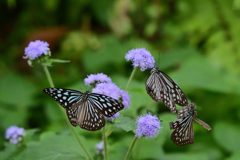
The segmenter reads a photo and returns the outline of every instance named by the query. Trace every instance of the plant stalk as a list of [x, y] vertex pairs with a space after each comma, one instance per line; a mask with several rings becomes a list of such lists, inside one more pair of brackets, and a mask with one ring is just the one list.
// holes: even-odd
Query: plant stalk
[[124, 160], [127, 160], [129, 157], [136, 142], [138, 138], [136, 135], [130, 147]]

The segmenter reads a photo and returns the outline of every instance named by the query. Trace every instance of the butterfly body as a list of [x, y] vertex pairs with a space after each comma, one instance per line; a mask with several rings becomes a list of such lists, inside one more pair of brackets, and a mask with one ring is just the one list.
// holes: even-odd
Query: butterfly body
[[105, 127], [105, 115], [106, 117], [110, 117], [112, 116], [119, 111], [124, 108], [122, 104], [116, 100], [108, 96], [94, 93], [89, 93], [89, 90], [84, 93], [75, 90], [59, 88], [47, 88], [43, 90], [43, 91], [48, 94], [63, 107], [66, 108], [67, 115], [70, 122], [73, 126], [78, 126], [78, 125], [82, 128], [91, 131], [95, 131], [101, 129], [104, 125]]
[[175, 129], [171, 136], [171, 140], [176, 144], [180, 146], [186, 145], [189, 144], [194, 143], [194, 139], [193, 124], [193, 119], [196, 121], [206, 129], [211, 131], [211, 127], [200, 119], [196, 118], [197, 114], [194, 103], [191, 103], [187, 105], [189, 106], [182, 107], [178, 112], [178, 119], [172, 122], [170, 122], [170, 129]]
[[168, 75], [163, 72], [159, 70], [158, 66], [156, 66], [151, 70], [151, 74], [147, 80], [145, 84], [146, 84], [146, 89], [147, 93], [151, 96], [151, 98], [157, 102], [162, 102], [169, 108], [172, 113], [175, 113], [176, 111], [176, 105], [174, 104], [177, 104], [181, 106], [187, 105], [188, 102], [186, 97], [185, 95], [179, 87]]

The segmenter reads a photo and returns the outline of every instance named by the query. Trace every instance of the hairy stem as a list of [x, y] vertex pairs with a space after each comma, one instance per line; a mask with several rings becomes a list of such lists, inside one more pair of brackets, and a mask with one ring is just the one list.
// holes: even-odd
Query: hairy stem
[[102, 136], [104, 144], [104, 160], [107, 160], [108, 159], [107, 150], [107, 139], [105, 131], [105, 125], [102, 130]]
[[135, 144], [138, 138], [136, 135], [130, 147], [124, 160], [127, 160], [128, 159]]
[[126, 87], [125, 90], [126, 92], [128, 90], [130, 83], [134, 76], [138, 67], [135, 67], [133, 70], [129, 79]]

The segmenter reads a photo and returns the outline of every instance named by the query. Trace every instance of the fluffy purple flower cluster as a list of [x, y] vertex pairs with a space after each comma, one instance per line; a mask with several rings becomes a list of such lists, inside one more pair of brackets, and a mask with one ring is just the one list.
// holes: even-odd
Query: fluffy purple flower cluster
[[128, 94], [129, 93], [123, 90], [120, 90], [120, 89], [116, 84], [112, 83], [98, 83], [100, 84], [96, 84], [96, 87], [91, 91], [94, 93], [103, 94], [113, 98], [117, 100], [121, 101], [124, 106], [125, 109], [129, 108], [130, 102], [131, 104], [130, 98]]
[[161, 122], [160, 121], [155, 115], [153, 116], [149, 113], [143, 116], [139, 116], [136, 121], [137, 125], [137, 127], [135, 131], [134, 131], [137, 137], [140, 138], [143, 136], [149, 137], [151, 138], [156, 137], [159, 132], [163, 127], [160, 126]]
[[88, 77], [84, 79], [84, 81], [86, 85], [96, 87], [94, 86], [98, 83], [105, 83], [103, 82], [107, 83], [111, 83], [112, 82], [110, 78], [106, 75], [102, 73], [97, 73], [99, 74], [94, 74], [88, 75]]
[[28, 47], [25, 48], [25, 56], [23, 58], [25, 59], [34, 60], [38, 58], [39, 57], [44, 54], [45, 55], [49, 55], [50, 57], [50, 50], [48, 46], [50, 45], [46, 42], [38, 40], [34, 41], [36, 42], [30, 42], [28, 46]]
[[5, 139], [8, 139], [10, 143], [15, 144], [15, 145], [19, 143], [21, 140], [22, 142], [22, 138], [25, 134], [25, 132], [23, 128], [20, 128], [16, 126], [13, 126], [9, 127], [6, 131], [5, 135]]
[[[103, 94], [107, 96], [111, 97], [123, 103], [125, 109], [129, 108], [130, 102], [131, 104], [130, 98], [127, 91], [121, 90], [120, 89], [117, 85], [113, 83], [111, 79], [106, 75], [102, 73], [98, 73], [100, 74], [94, 74], [88, 75], [88, 77], [84, 79], [86, 85], [90, 85], [96, 87], [91, 91], [94, 93]], [[106, 120], [111, 121], [119, 116], [119, 113], [117, 113], [111, 117], [106, 118]]]
[[129, 51], [128, 52], [125, 57], [127, 61], [128, 61], [132, 60], [134, 68], [137, 67], [141, 67], [141, 71], [145, 71], [145, 70], [153, 68], [155, 64], [155, 61], [150, 52], [144, 48], [135, 48], [137, 49], [133, 49]]

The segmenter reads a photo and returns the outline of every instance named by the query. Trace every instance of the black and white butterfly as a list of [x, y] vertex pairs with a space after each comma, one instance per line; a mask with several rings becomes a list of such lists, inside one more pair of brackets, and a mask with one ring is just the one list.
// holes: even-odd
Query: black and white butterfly
[[172, 122], [170, 122], [170, 129], [175, 129], [172, 134], [171, 136], [171, 140], [176, 144], [180, 146], [186, 145], [189, 144], [194, 143], [194, 139], [193, 124], [193, 119], [196, 121], [206, 129], [211, 131], [211, 127], [200, 119], [196, 118], [197, 114], [194, 103], [189, 103], [188, 106], [182, 107], [182, 108], [178, 110], [178, 119]]
[[188, 104], [187, 98], [186, 97], [182, 90], [179, 87], [168, 75], [163, 72], [159, 70], [158, 66], [156, 66], [151, 70], [151, 74], [147, 80], [145, 84], [146, 84], [146, 89], [147, 93], [151, 96], [151, 98], [157, 102], [162, 102], [169, 108], [172, 113], [175, 113], [176, 111], [176, 105], [174, 104], [177, 104], [181, 106], [184, 106]]
[[43, 90], [43, 91], [48, 94], [63, 107], [66, 108], [67, 115], [71, 124], [74, 126], [78, 126], [78, 125], [85, 130], [94, 131], [101, 129], [105, 124], [105, 115], [106, 117], [110, 117], [112, 116], [119, 111], [125, 107], [119, 102], [117, 100], [105, 95], [93, 93], [89, 93], [89, 90], [84, 93], [75, 90], [59, 88], [47, 88]]

